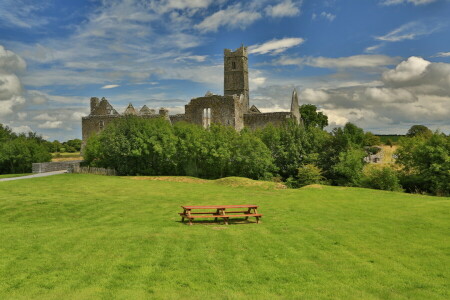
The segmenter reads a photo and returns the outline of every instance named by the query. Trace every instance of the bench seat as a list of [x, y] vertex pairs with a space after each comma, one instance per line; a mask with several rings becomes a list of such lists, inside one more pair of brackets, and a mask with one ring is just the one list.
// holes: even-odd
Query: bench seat
[[230, 215], [208, 215], [192, 215], [189, 217], [188, 215], [181, 213], [180, 214], [180, 215], [186, 218], [194, 219], [197, 218], [223, 218], [246, 217], [262, 217], [262, 214], [248, 214]]

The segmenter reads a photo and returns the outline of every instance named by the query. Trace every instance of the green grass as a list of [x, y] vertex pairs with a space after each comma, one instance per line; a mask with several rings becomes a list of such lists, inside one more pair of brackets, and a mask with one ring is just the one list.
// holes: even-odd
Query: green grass
[[[231, 187], [222, 182], [195, 182], [194, 178], [183, 182], [150, 180], [75, 174], [0, 183], [0, 299], [209, 299], [449, 299], [450, 262], [449, 253], [450, 198], [443, 198], [342, 187], [308, 187], [298, 190], [278, 190], [271, 185], [239, 186], [239, 179], [233, 178]], [[258, 204], [263, 217], [261, 224], [235, 223], [229, 226], [207, 223], [188, 226], [179, 222], [180, 205], [198, 205], [203, 204]], [[249, 185], [244, 179], [241, 185]]]
[[0, 179], [5, 178], [9, 178], [20, 177], [30, 175], [32, 175], [32, 173], [26, 173], [22, 174], [2, 174], [0, 175]]

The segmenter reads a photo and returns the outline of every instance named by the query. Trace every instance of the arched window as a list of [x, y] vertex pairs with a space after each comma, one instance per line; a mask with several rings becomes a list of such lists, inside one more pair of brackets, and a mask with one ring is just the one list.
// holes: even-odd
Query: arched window
[[211, 122], [211, 108], [204, 108], [202, 114], [202, 124], [204, 128], [208, 128], [210, 126]]
[[233, 70], [236, 69], [236, 62], [233, 61], [232, 64], [232, 68]]

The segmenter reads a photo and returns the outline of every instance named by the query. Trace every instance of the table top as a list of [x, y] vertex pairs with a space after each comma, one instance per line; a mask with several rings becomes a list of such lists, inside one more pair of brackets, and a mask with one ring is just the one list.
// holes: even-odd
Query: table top
[[238, 208], [256, 208], [259, 206], [255, 205], [211, 205], [207, 206], [181, 206], [182, 208], [187, 210], [198, 209], [215, 209]]

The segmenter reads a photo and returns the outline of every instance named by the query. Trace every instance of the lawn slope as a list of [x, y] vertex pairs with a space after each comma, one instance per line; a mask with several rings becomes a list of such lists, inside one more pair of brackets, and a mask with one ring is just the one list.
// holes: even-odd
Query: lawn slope
[[[450, 198], [431, 197], [354, 188], [311, 186], [296, 190], [278, 189], [274, 186], [254, 185], [240, 186], [237, 178], [219, 181], [189, 180], [159, 180], [74, 174], [56, 176], [0, 183], [0, 299], [172, 299], [185, 298], [254, 299], [449, 299], [449, 252]], [[180, 205], [198, 205], [203, 204], [259, 204], [263, 223], [235, 223], [229, 226], [207, 223], [188, 226], [179, 222]]]

